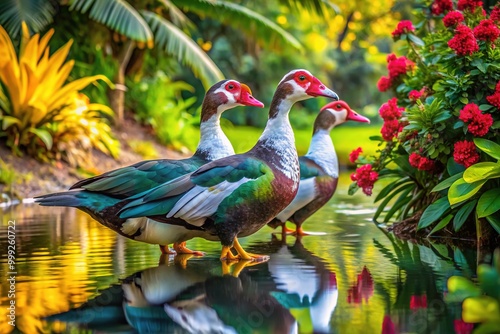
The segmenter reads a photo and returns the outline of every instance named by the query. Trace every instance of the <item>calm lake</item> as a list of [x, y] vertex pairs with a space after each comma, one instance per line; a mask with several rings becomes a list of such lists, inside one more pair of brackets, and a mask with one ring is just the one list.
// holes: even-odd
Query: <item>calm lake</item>
[[[325, 333], [454, 333], [457, 328], [466, 333], [472, 329], [461, 323], [461, 305], [444, 303], [447, 279], [453, 275], [472, 276], [476, 271], [476, 250], [431, 244], [424, 246], [398, 240], [386, 234], [371, 221], [375, 206], [369, 198], [360, 193], [355, 196], [346, 195], [350, 176], [343, 173], [337, 192], [328, 204], [304, 224], [305, 231], [325, 231], [326, 235], [307, 236], [298, 241], [290, 235], [283, 242], [280, 235], [273, 237], [271, 228], [265, 227], [256, 234], [241, 240], [245, 249], [251, 252], [271, 255], [268, 262], [245, 267], [242, 262], [228, 268], [219, 261], [220, 244], [199, 240], [188, 241], [189, 248], [206, 251], [206, 256], [189, 258], [161, 256], [158, 247], [125, 239], [100, 225], [85, 214], [75, 209], [42, 207], [35, 204], [26, 204], [0, 209], [2, 223], [0, 237], [2, 279], [0, 283], [0, 333], [20, 332], [27, 333]], [[9, 270], [7, 253], [9, 221], [15, 221], [16, 262], [15, 267], [15, 329], [8, 324], [11, 284], [6, 279]]]

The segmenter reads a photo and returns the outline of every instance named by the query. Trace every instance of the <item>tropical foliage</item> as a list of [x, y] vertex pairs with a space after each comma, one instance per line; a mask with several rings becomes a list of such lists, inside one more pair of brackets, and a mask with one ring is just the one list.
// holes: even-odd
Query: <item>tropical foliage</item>
[[23, 31], [18, 57], [12, 42], [4, 29], [0, 25], [0, 122], [1, 130], [0, 135], [6, 137], [6, 142], [15, 154], [20, 155], [24, 150], [39, 159], [64, 158], [74, 164], [81, 162], [90, 148], [94, 147], [115, 157], [118, 152], [118, 142], [112, 138], [110, 128], [102, 116], [102, 112], [110, 117], [114, 114], [106, 105], [92, 104], [79, 91], [99, 79], [111, 84], [106, 77], [99, 75], [77, 79], [67, 83], [74, 61], [65, 61], [71, 46], [71, 40], [51, 55], [47, 45], [53, 33], [53, 29], [41, 37], [37, 34], [30, 37], [27, 26], [23, 24]]
[[136, 118], [142, 123], [152, 126], [160, 142], [178, 150], [185, 148], [194, 150], [199, 139], [193, 124], [199, 123], [197, 119], [190, 110], [196, 100], [196, 97], [191, 97], [183, 100], [181, 93], [186, 92], [193, 92], [193, 87], [186, 83], [181, 81], [174, 82], [162, 71], [158, 71], [152, 76], [142, 77], [140, 82], [132, 82], [128, 85], [130, 88], [126, 101], [128, 107], [135, 111]]
[[436, 0], [431, 3], [426, 3], [416, 15], [417, 19], [415, 26], [411, 21], [401, 21], [391, 35], [402, 44], [402, 51], [405, 55], [398, 57], [392, 54], [387, 57], [388, 76], [382, 77], [377, 84], [381, 92], [391, 92], [396, 96], [380, 107], [379, 113], [384, 121], [380, 136], [370, 138], [379, 142], [380, 148], [379, 153], [373, 157], [360, 156], [357, 160], [359, 167], [352, 177], [355, 182], [351, 187], [351, 194], [360, 188], [369, 195], [377, 179], [388, 178], [393, 180], [375, 198], [376, 202], [381, 201], [375, 219], [385, 212], [384, 221], [421, 216], [417, 228], [426, 228], [433, 225], [432, 233], [451, 225], [456, 232], [468, 222], [474, 224], [485, 217], [500, 234], [499, 200], [498, 149], [498, 129], [500, 125], [500, 66], [497, 61], [500, 57], [500, 6], [483, 10], [478, 1], [458, 0], [457, 7], [449, 0]]
[[480, 264], [477, 269], [477, 277], [478, 285], [466, 278], [459, 276], [453, 276], [449, 278], [447, 283], [449, 292], [446, 299], [448, 303], [457, 302], [462, 302], [462, 318], [465, 323], [477, 323], [481, 324], [474, 330], [474, 333], [496, 333], [500, 327], [500, 249], [496, 249], [493, 258], [492, 265], [486, 264]]

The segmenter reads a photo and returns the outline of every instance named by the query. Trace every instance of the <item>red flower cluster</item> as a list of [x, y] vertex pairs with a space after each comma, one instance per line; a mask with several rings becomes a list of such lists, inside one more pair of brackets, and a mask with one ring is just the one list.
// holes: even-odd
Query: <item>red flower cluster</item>
[[422, 97], [423, 93], [422, 91], [413, 90], [409, 92], [408, 96], [409, 100], [414, 102], [418, 100]]
[[360, 153], [362, 153], [362, 149], [363, 148], [359, 147], [358, 148], [352, 151], [349, 155], [349, 159], [351, 163], [355, 163], [355, 162], [359, 157]]
[[392, 33], [393, 38], [399, 38], [402, 34], [406, 34], [410, 32], [415, 31], [415, 27], [413, 25], [411, 21], [407, 20], [403, 20], [399, 22], [396, 28]]
[[478, 162], [480, 157], [477, 151], [474, 143], [466, 140], [462, 141], [454, 143], [454, 151], [453, 156], [456, 163], [464, 165], [466, 168]]
[[382, 76], [377, 83], [377, 87], [380, 92], [384, 92], [388, 90], [391, 86], [391, 81], [389, 77], [383, 76]]
[[435, 0], [431, 6], [431, 10], [432, 14], [437, 15], [439, 15], [447, 11], [451, 11], [453, 8], [453, 4], [451, 0]]
[[428, 158], [422, 156], [417, 153], [412, 153], [409, 157], [409, 161], [410, 165], [418, 169], [418, 170], [427, 171], [433, 171], [435, 167], [435, 161]]
[[459, 119], [468, 124], [468, 130], [475, 136], [481, 137], [487, 134], [490, 128], [493, 123], [493, 117], [489, 114], [483, 114], [479, 108], [475, 103], [468, 103], [460, 112]]
[[467, 10], [473, 11], [476, 9], [475, 8], [483, 6], [482, 5], [482, 1], [478, 0], [458, 0], [457, 4], [457, 8], [462, 11]]
[[464, 21], [464, 17], [462, 13], [458, 11], [449, 11], [443, 18], [443, 24], [447, 27], [454, 27], [458, 25], [460, 23]]
[[499, 81], [496, 86], [496, 88], [494, 94], [491, 95], [486, 97], [487, 101], [492, 105], [500, 109], [500, 81]]
[[448, 46], [454, 50], [457, 55], [462, 56], [466, 55], [470, 55], [477, 51], [478, 51], [479, 47], [477, 43], [476, 39], [472, 31], [468, 26], [464, 25], [459, 25], [455, 31], [455, 35], [452, 39], [448, 41]]
[[362, 190], [366, 195], [371, 196], [374, 183], [378, 178], [378, 173], [372, 170], [372, 166], [370, 164], [366, 164], [357, 168], [355, 173], [351, 174], [351, 180], [357, 182], [358, 187], [362, 188]]
[[398, 77], [405, 74], [410, 70], [412, 69], [415, 64], [404, 56], [397, 58], [394, 54], [390, 54], [387, 58], [388, 64], [389, 80], [390, 78], [391, 82]]
[[397, 98], [392, 98], [386, 103], [385, 103], [380, 107], [379, 112], [384, 121], [381, 131], [382, 136], [386, 141], [390, 141], [397, 136], [398, 133], [402, 131], [403, 126], [399, 119], [401, 116], [404, 109], [397, 106]]
[[500, 6], [498, 5], [496, 6], [495, 6], [490, 14], [490, 19], [495, 22], [500, 22]]
[[487, 41], [494, 42], [500, 35], [500, 30], [495, 24], [493, 20], [489, 19], [485, 19], [480, 22], [479, 25], [474, 28], [473, 32], [477, 39]]
[[388, 65], [387, 65], [389, 76], [384, 76], [380, 78], [377, 84], [378, 91], [384, 92], [388, 90], [401, 75], [405, 75], [408, 71], [412, 70], [415, 63], [408, 59], [404, 56], [398, 57], [394, 54], [388, 54], [387, 59]]
[[474, 324], [472, 323], [467, 323], [462, 320], [463, 319], [455, 319], [454, 322], [454, 329], [456, 334], [471, 334], [474, 328]]

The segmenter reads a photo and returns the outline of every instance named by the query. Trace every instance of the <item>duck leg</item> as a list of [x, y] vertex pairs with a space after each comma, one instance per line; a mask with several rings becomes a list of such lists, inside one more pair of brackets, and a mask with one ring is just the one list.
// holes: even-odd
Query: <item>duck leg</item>
[[220, 260], [223, 261], [225, 260], [230, 261], [237, 261], [241, 258], [240, 257], [236, 255], [236, 256], [232, 253], [231, 248], [230, 246], [223, 246], [221, 253]]
[[241, 272], [244, 268], [252, 266], [261, 264], [263, 262], [244, 261], [234, 262], [222, 261], [222, 275], [232, 275], [230, 276], [238, 277]]
[[283, 223], [282, 228], [282, 233], [283, 235], [292, 234], [295, 232], [294, 230], [287, 227], [286, 228], [286, 223]]
[[262, 255], [250, 253], [247, 252], [243, 249], [238, 240], [236, 236], [233, 242], [233, 246], [238, 254], [239, 254], [239, 258], [242, 260], [247, 260], [252, 261], [261, 262], [269, 260], [270, 257], [267, 255]]
[[161, 251], [162, 254], [171, 255], [172, 255], [176, 254], [176, 251], [171, 249], [170, 249], [168, 245], [159, 245], [159, 247]]
[[194, 251], [187, 248], [185, 240], [184, 242], [176, 243], [173, 244], [173, 247], [177, 254], [192, 254], [196, 256], [204, 256], [205, 254], [204, 252], [198, 251]]
[[326, 235], [326, 233], [322, 232], [308, 232], [303, 230], [302, 227], [303, 226], [298, 226], [295, 232], [291, 233], [294, 235], [298, 237], [314, 235]]

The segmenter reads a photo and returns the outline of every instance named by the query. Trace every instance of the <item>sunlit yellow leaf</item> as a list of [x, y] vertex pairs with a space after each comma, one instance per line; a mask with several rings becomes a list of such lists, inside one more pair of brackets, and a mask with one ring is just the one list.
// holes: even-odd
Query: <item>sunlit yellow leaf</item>
[[487, 296], [476, 297], [468, 298], [463, 302], [462, 307], [462, 317], [465, 322], [469, 323], [473, 323], [486, 322], [492, 320], [498, 320], [500, 316], [499, 302], [495, 299], [491, 297]]

